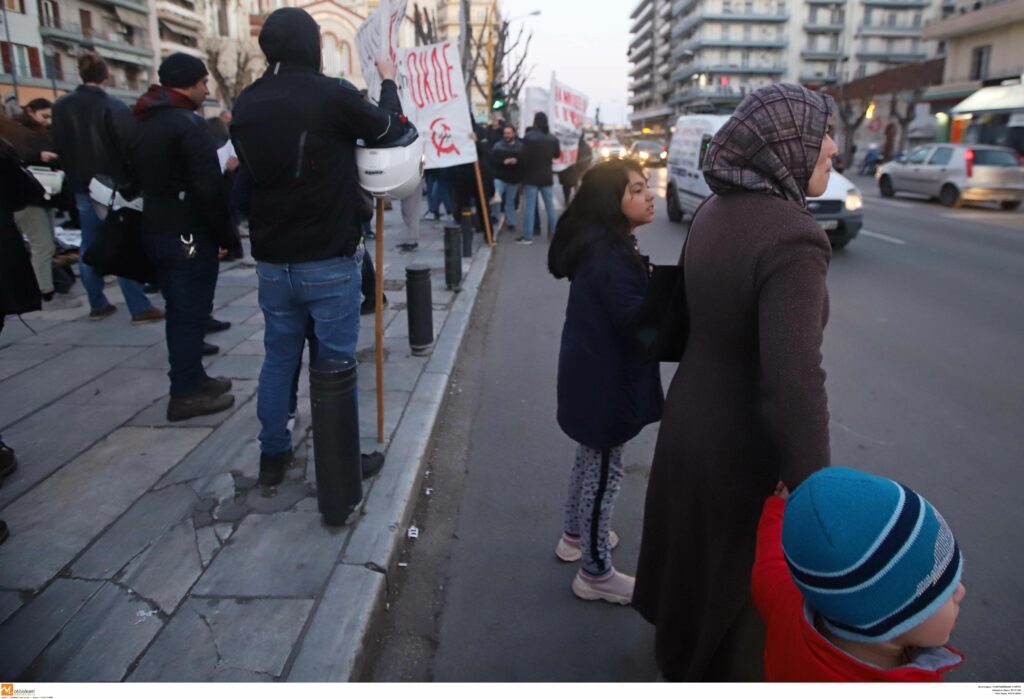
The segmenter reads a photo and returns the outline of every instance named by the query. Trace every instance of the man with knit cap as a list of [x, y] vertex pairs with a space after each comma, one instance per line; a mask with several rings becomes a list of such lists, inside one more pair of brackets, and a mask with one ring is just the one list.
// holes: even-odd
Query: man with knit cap
[[754, 600], [766, 625], [765, 675], [768, 681], [795, 682], [853, 681], [914, 682], [940, 681], [942, 674], [962, 663], [961, 655], [946, 645], [956, 620], [965, 590], [961, 582], [963, 562], [959, 547], [947, 524], [930, 503], [903, 484], [848, 468], [834, 467], [815, 472], [790, 495], [782, 483], [765, 504], [758, 533], [757, 553], [752, 582]]
[[[243, 91], [234, 106], [230, 135], [242, 165], [242, 174], [251, 183], [250, 238], [259, 278], [259, 302], [265, 318], [265, 357], [259, 381], [257, 414], [261, 423], [260, 484], [267, 486], [279, 484], [292, 460], [292, 437], [287, 425], [294, 376], [301, 362], [308, 320], [312, 317], [319, 358], [354, 361], [359, 327], [362, 250], [355, 151], [357, 139], [372, 146], [396, 141], [407, 131], [395, 81], [396, 64], [379, 60], [377, 66], [383, 79], [379, 107], [364, 100], [360, 93], [340, 80], [321, 75], [321, 32], [315, 20], [301, 8], [281, 8], [268, 15], [258, 39], [269, 65], [264, 75]], [[373, 475], [364, 459], [362, 477]], [[383, 462], [382, 456], [373, 462], [377, 470]]]
[[139, 182], [143, 199], [143, 243], [157, 270], [159, 286], [166, 303], [166, 335], [170, 368], [170, 399], [167, 411], [168, 421], [179, 421], [228, 409], [234, 404], [230, 379], [208, 377], [202, 364], [205, 331], [210, 320], [218, 269], [218, 250], [232, 243], [227, 197], [215, 145], [203, 119], [195, 113], [209, 93], [207, 69], [201, 60], [183, 53], [175, 53], [164, 59], [159, 68], [160, 85], [154, 85], [138, 100], [133, 111], [135, 122], [129, 149], [130, 164]]

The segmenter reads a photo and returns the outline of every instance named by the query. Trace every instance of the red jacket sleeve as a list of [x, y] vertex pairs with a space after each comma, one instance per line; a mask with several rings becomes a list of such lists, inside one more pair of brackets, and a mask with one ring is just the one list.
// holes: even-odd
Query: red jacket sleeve
[[773, 495], [767, 499], [764, 505], [758, 529], [755, 563], [752, 574], [752, 596], [763, 620], [768, 623], [773, 612], [784, 599], [794, 592], [799, 593], [792, 581], [784, 556], [782, 546], [782, 537], [783, 515], [786, 503], [782, 498]]

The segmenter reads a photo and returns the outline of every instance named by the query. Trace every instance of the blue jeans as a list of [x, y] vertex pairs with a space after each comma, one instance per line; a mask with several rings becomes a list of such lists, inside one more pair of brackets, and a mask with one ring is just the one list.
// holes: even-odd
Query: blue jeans
[[[87, 250], [96, 239], [101, 222], [96, 213], [88, 194], [75, 193], [75, 200], [80, 219], [81, 235], [79, 266], [81, 280], [86, 292], [91, 309], [96, 312], [110, 305], [103, 291], [104, 281], [93, 269], [82, 261]], [[135, 281], [119, 277], [117, 279], [129, 310], [132, 315], [144, 312], [153, 307], [145, 295], [141, 284]]]
[[426, 175], [428, 192], [428, 212], [434, 214], [440, 214], [440, 208], [443, 203], [446, 213], [452, 215], [454, 208], [452, 201], [449, 186], [449, 180], [448, 173], [443, 173], [437, 169], [426, 171]]
[[506, 214], [507, 227], [512, 231], [515, 226], [515, 210], [514, 201], [518, 184], [495, 179], [495, 189], [501, 203], [492, 204], [492, 217], [497, 217], [503, 209]]
[[524, 211], [524, 226], [523, 237], [531, 241], [534, 233], [535, 218], [537, 210], [538, 190], [543, 198], [544, 206], [548, 221], [548, 234], [553, 235], [557, 221], [553, 198], [553, 186], [540, 187], [533, 185], [524, 185], [525, 200]]
[[165, 329], [169, 363], [170, 395], [175, 398], [187, 397], [200, 392], [202, 382], [208, 377], [201, 362], [206, 324], [211, 315], [218, 272], [218, 246], [207, 238], [195, 235], [197, 254], [192, 258], [186, 257], [182, 243], [177, 236], [160, 234], [143, 234], [143, 244], [146, 252], [156, 267], [161, 294], [165, 300]]
[[295, 372], [300, 364], [309, 318], [313, 320], [317, 351], [320, 356], [355, 359], [360, 317], [360, 281], [363, 252], [361, 248], [354, 256], [291, 264], [258, 262], [259, 302], [265, 321], [265, 357], [259, 380], [257, 412], [262, 428], [259, 437], [262, 452], [271, 455], [284, 454], [292, 448], [292, 439], [287, 423]]

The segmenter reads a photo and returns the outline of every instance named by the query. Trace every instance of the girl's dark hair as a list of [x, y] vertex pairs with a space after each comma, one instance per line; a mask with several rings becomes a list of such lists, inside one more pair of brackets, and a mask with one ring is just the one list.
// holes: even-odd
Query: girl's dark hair
[[533, 126], [534, 128], [539, 130], [546, 134], [549, 133], [549, 122], [546, 113], [542, 112], [538, 112], [534, 115]]
[[78, 59], [78, 69], [80, 77], [84, 83], [103, 83], [109, 75], [107, 66], [104, 60], [96, 53], [89, 51], [83, 51]]
[[605, 249], [614, 249], [623, 252], [627, 258], [643, 266], [643, 260], [635, 248], [630, 233], [630, 223], [621, 210], [623, 196], [629, 184], [631, 171], [644, 176], [643, 168], [635, 161], [615, 159], [597, 164], [584, 174], [579, 189], [558, 221], [555, 234], [549, 249], [548, 262], [549, 271], [556, 278], [571, 277], [580, 264], [595, 253]]
[[30, 110], [34, 112], [52, 108], [52, 102], [44, 98], [35, 98], [24, 106], [25, 110]]

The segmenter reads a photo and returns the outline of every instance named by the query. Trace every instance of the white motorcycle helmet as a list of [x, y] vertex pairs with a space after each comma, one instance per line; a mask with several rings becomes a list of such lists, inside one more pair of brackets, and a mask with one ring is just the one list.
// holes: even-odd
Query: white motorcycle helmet
[[385, 145], [367, 146], [361, 141], [357, 142], [356, 151], [356, 160], [359, 184], [374, 197], [401, 200], [416, 192], [422, 180], [424, 168], [423, 144], [416, 129], [411, 123], [407, 123], [405, 132], [397, 141]]

